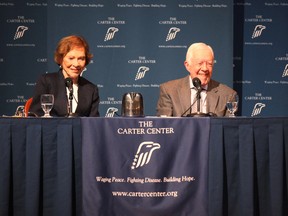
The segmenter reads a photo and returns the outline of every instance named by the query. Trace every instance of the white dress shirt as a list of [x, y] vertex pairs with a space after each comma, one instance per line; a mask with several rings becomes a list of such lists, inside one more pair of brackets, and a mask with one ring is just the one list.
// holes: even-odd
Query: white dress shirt
[[[73, 83], [73, 93], [72, 108], [72, 113], [75, 113], [76, 109], [78, 105], [78, 85]], [[70, 92], [68, 87], [66, 87], [66, 92], [68, 100], [68, 104], [70, 105], [70, 103], [69, 96]]]
[[[207, 89], [208, 85], [204, 85], [206, 86], [202, 86], [202, 89], [200, 93], [200, 112], [205, 113], [207, 113]], [[197, 94], [197, 90], [195, 86], [193, 84], [191, 77], [189, 77], [190, 82], [191, 96], [192, 113], [196, 113], [197, 111], [197, 97], [196, 99]]]

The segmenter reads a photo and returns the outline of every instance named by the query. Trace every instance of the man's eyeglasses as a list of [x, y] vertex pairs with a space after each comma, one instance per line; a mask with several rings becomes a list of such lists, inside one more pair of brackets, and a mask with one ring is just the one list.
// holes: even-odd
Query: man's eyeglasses
[[200, 61], [194, 60], [196, 65], [199, 67], [202, 67], [205, 63], [207, 67], [213, 67], [214, 63], [214, 61]]

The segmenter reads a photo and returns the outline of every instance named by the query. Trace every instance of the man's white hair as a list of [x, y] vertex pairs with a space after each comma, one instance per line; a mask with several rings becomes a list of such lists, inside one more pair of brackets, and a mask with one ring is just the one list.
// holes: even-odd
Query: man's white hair
[[197, 42], [199, 43], [194, 43], [191, 45], [190, 46], [187, 51], [186, 56], [186, 60], [187, 62], [191, 62], [191, 59], [193, 59], [193, 56], [195, 52], [199, 49], [203, 47], [206, 47], [210, 49], [213, 57], [214, 59], [214, 52], [211, 46], [208, 45], [202, 42]]

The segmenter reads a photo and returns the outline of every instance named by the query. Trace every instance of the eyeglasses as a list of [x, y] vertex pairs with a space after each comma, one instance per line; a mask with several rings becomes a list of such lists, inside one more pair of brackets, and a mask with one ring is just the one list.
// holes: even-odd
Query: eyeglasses
[[205, 64], [203, 63], [206, 63], [206, 66], [209, 67], [213, 67], [214, 63], [214, 61], [213, 60], [209, 61], [204, 61], [194, 60], [196, 65], [199, 67], [201, 67]]

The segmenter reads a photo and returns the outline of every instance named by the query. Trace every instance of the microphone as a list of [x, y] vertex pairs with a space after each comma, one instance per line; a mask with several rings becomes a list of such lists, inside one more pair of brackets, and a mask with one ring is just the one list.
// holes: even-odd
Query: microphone
[[73, 92], [73, 82], [71, 78], [69, 77], [68, 76], [65, 80], [65, 84], [67, 88], [68, 88], [70, 92]]
[[196, 87], [197, 91], [201, 91], [202, 89], [201, 84], [201, 80], [198, 78], [196, 77], [192, 79], [192, 84], [193, 82], [194, 87]]

